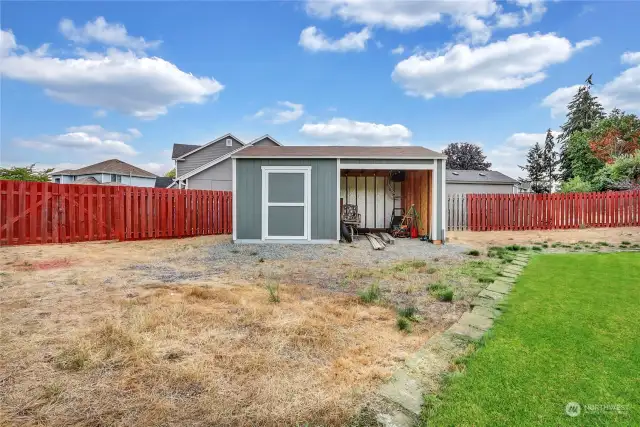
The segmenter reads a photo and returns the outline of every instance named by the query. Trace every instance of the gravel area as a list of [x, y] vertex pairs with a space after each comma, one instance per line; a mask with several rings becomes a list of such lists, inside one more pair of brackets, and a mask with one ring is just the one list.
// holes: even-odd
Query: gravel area
[[388, 245], [384, 250], [374, 251], [366, 238], [362, 237], [351, 244], [328, 245], [304, 244], [285, 245], [279, 244], [237, 244], [229, 243], [214, 245], [207, 248], [207, 254], [203, 261], [208, 262], [212, 265], [229, 263], [240, 264], [257, 260], [315, 261], [319, 260], [328, 261], [335, 259], [343, 262], [361, 265], [369, 265], [413, 259], [453, 258], [461, 259], [465, 251], [469, 249], [466, 245], [450, 244], [438, 246], [417, 240], [403, 239], [397, 239], [395, 245]]
[[129, 267], [131, 270], [142, 271], [154, 279], [166, 283], [172, 283], [196, 279], [202, 278], [205, 274], [203, 272], [195, 271], [186, 271], [177, 269], [162, 263], [151, 263], [147, 264], [137, 264]]

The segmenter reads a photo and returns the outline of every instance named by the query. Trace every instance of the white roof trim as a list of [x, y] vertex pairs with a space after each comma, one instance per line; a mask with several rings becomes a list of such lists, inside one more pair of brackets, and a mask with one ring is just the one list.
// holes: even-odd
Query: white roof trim
[[273, 142], [279, 146], [283, 146], [283, 144], [282, 144], [274, 138], [268, 134], [266, 134], [257, 138], [246, 144], [246, 146], [249, 146], [266, 138], [268, 138]]
[[180, 180], [186, 179], [198, 174], [215, 165], [225, 160], [229, 159], [233, 155], [238, 152], [253, 145], [253, 144], [262, 140], [265, 138], [269, 138], [275, 143], [281, 146], [281, 144], [273, 138], [267, 134], [255, 139], [239, 148], [228, 153], [215, 159], [214, 160], [199, 167], [175, 179]]
[[[244, 159], [258, 158], [273, 159], [377, 159], [388, 160], [392, 159], [397, 160], [443, 160], [447, 157], [437, 157], [433, 156], [427, 157], [418, 157], [412, 156], [412, 157], [372, 156], [328, 156], [323, 155], [317, 156], [308, 156], [302, 155], [292, 156], [288, 155], [278, 156], [253, 156], [238, 156], [235, 158]], [[353, 166], [352, 169], [358, 169], [359, 163], [345, 163], [344, 166]]]
[[228, 133], [195, 149], [187, 153], [186, 153], [179, 157], [175, 158], [175, 160], [179, 160], [200, 150], [218, 142], [228, 137], [232, 137], [236, 140], [243, 146], [245, 146], [245, 144], [238, 138], [234, 135], [230, 133]]

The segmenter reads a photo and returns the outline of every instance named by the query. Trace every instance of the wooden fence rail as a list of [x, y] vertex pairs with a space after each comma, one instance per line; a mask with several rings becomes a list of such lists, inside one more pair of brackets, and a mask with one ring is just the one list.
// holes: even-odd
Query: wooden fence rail
[[456, 231], [467, 230], [468, 225], [467, 222], [467, 209], [466, 194], [447, 194], [447, 226], [449, 231]]
[[640, 191], [635, 191], [596, 193], [513, 194], [466, 194], [467, 225], [469, 230], [474, 231], [552, 229], [565, 229], [585, 227], [615, 227], [640, 225]]
[[230, 191], [180, 190], [138, 187], [62, 184], [0, 180], [0, 245], [15, 245], [41, 243], [60, 243], [99, 240], [134, 240], [218, 234], [230, 234], [232, 229], [231, 196]]

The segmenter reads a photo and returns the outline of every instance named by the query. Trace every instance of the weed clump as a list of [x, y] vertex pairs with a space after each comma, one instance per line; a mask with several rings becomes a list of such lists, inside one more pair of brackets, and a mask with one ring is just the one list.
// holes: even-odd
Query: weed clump
[[268, 284], [266, 288], [267, 288], [269, 295], [269, 302], [274, 303], [279, 303], [280, 301], [279, 289], [279, 285], [276, 285]]
[[359, 292], [359, 296], [362, 301], [366, 303], [374, 303], [380, 300], [381, 295], [381, 291], [378, 282], [373, 283], [363, 291]]
[[398, 316], [397, 321], [397, 326], [400, 331], [403, 331], [408, 333], [411, 332], [411, 321], [407, 318], [402, 316]]
[[474, 256], [480, 256], [480, 252], [481, 251], [473, 249], [475, 250], [470, 250], [466, 252], [467, 255]]

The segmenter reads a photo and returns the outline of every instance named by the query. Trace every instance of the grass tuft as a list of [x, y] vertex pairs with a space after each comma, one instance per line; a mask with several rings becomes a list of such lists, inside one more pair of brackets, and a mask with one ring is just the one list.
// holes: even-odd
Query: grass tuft
[[416, 307], [412, 306], [409, 306], [398, 309], [398, 315], [405, 318], [410, 319], [414, 319], [418, 311]]
[[480, 256], [480, 252], [481, 251], [473, 249], [475, 250], [470, 250], [466, 252], [467, 255], [474, 256]]
[[398, 316], [396, 324], [399, 330], [409, 333], [410, 332], [412, 327], [411, 322], [408, 318], [402, 316]]
[[269, 302], [274, 303], [279, 303], [280, 301], [279, 288], [279, 284], [274, 285], [270, 284], [269, 283], [266, 287], [268, 291], [269, 295]]
[[379, 301], [381, 296], [381, 291], [378, 283], [374, 282], [368, 287], [363, 291], [359, 292], [359, 296], [362, 301], [366, 303], [374, 303]]
[[451, 288], [447, 288], [439, 291], [436, 293], [436, 297], [441, 301], [446, 302], [450, 302], [452, 301], [454, 296], [454, 292]]
[[432, 274], [436, 273], [437, 269], [433, 267], [431, 267], [426, 270], [427, 275], [428, 274]]

